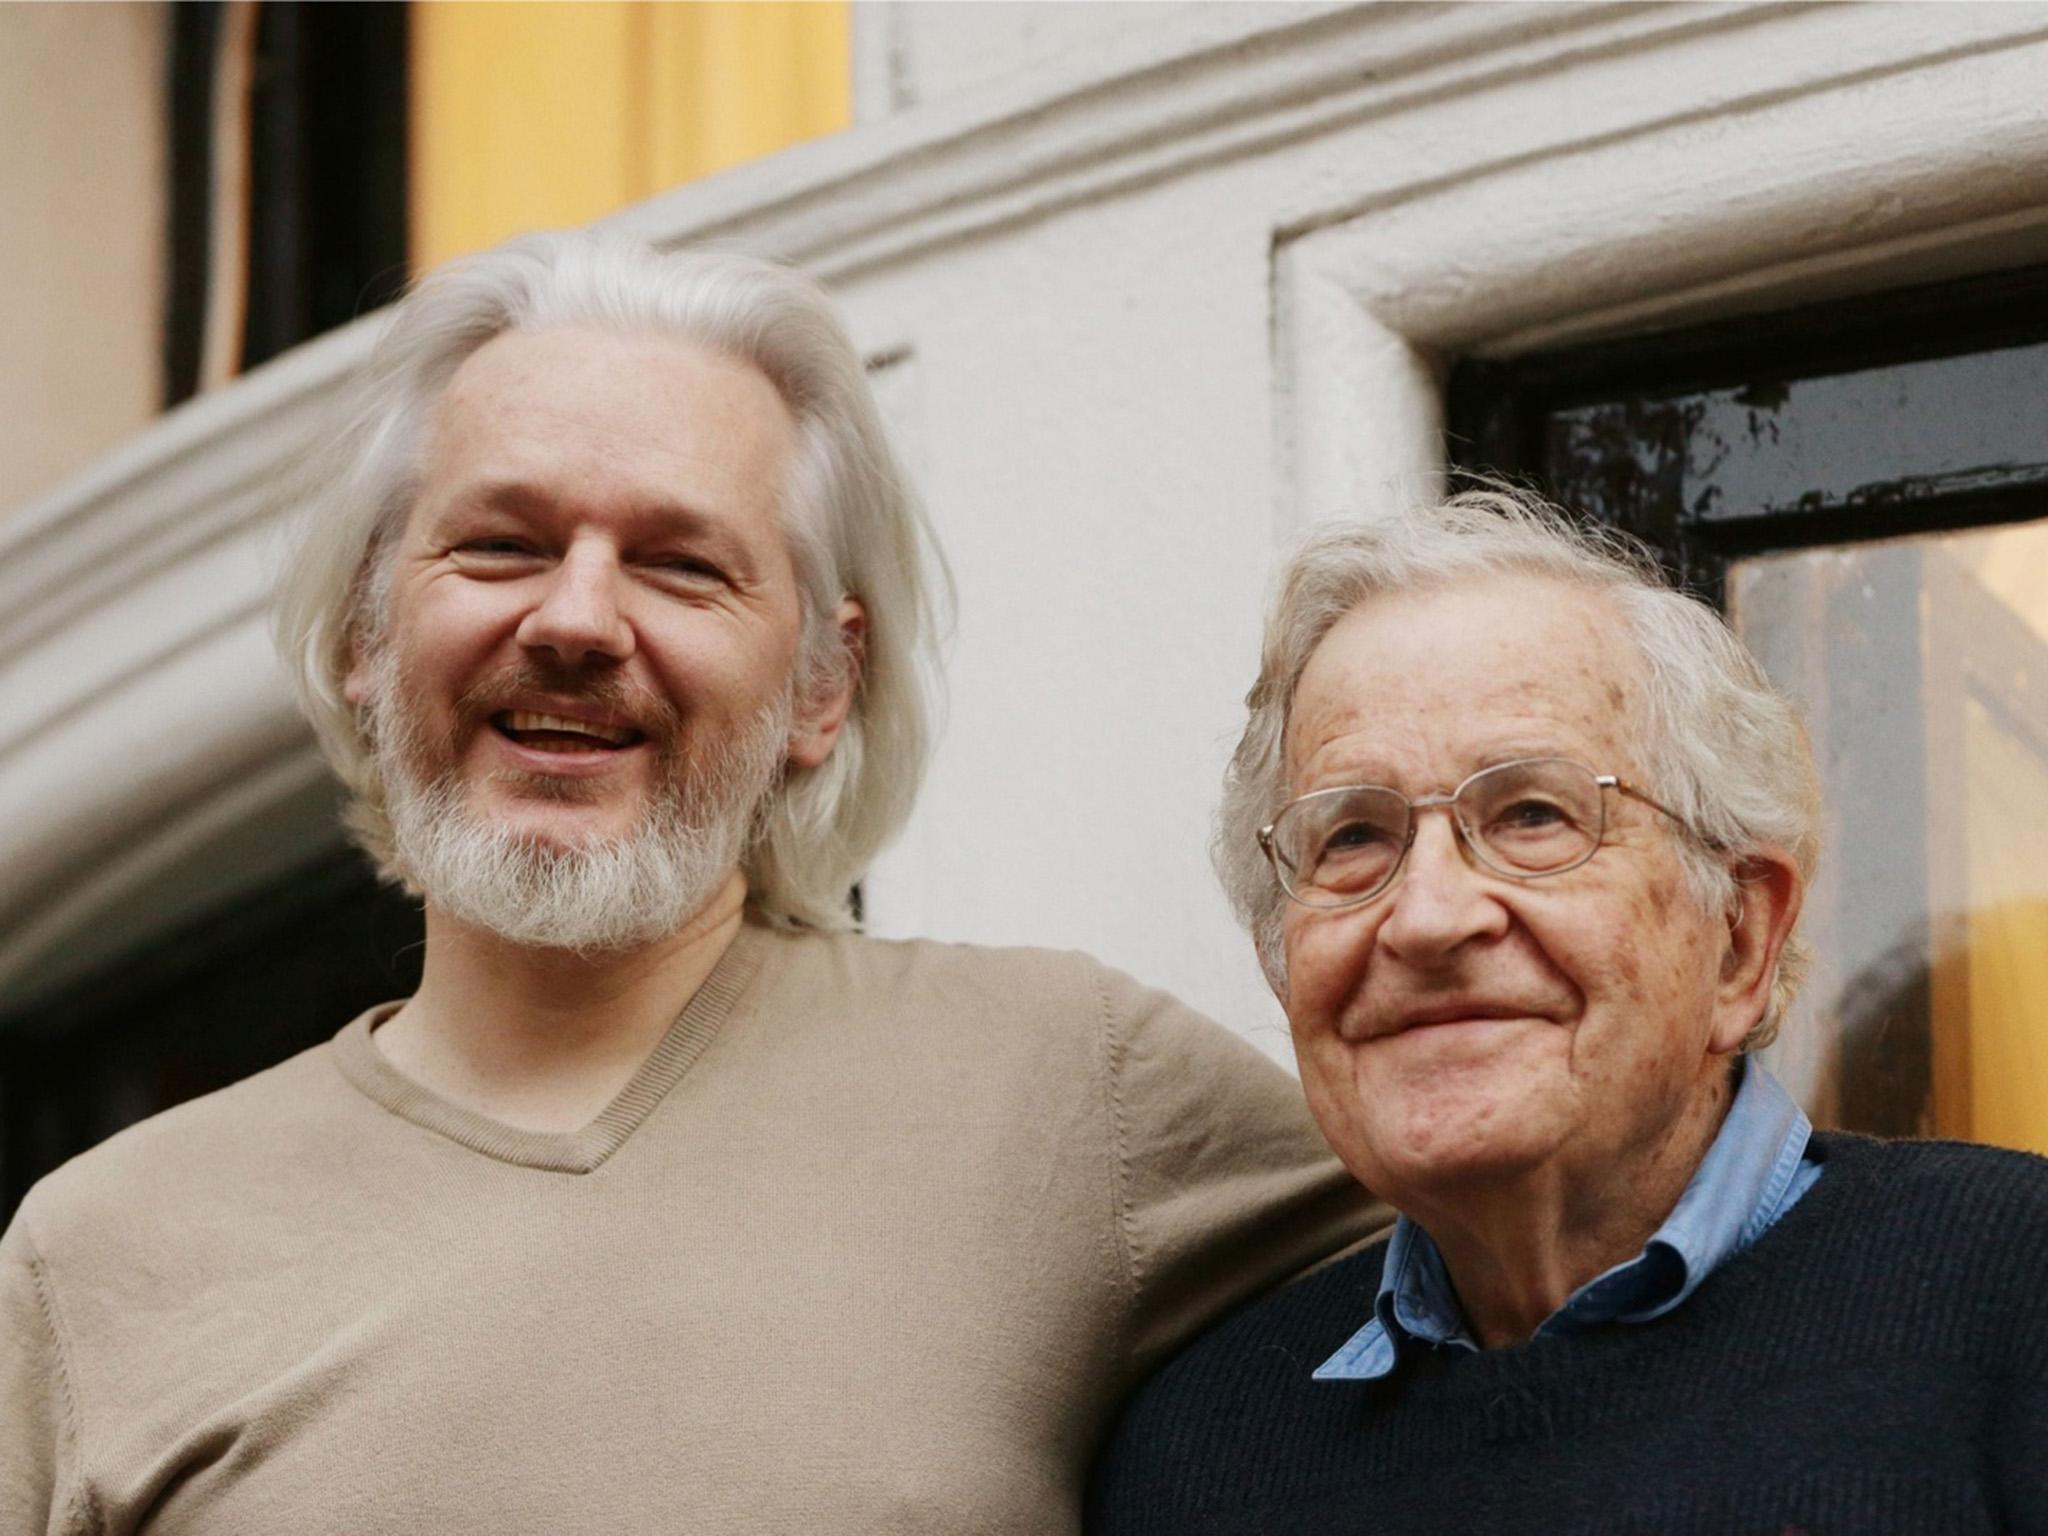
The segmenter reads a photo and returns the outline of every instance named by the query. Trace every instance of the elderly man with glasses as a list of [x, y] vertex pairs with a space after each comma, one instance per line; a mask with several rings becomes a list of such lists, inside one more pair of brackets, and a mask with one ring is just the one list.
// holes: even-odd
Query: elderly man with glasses
[[1247, 1307], [1171, 1362], [1130, 1403], [1092, 1481], [1091, 1528], [1111, 1533], [2048, 1531], [2048, 1163], [1986, 1148], [1821, 1134], [1750, 1054], [1776, 1031], [1804, 965], [1795, 925], [1818, 855], [1816, 776], [1799, 718], [1711, 609], [1671, 589], [1640, 553], [1520, 494], [1477, 490], [1424, 513], [1319, 533], [1293, 561], [1272, 621], [1221, 818], [1218, 864], [1290, 1020], [1310, 1109], [1349, 1170], [1403, 1213], [1391, 1237]]

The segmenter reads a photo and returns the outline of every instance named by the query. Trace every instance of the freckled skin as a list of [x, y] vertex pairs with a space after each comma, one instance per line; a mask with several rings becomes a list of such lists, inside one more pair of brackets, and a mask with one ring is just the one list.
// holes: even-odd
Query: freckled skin
[[[1670, 1209], [1726, 1113], [1729, 1058], [1760, 1014], [1777, 950], [1797, 908], [1796, 878], [1779, 869], [1746, 930], [1699, 909], [1683, 882], [1680, 831], [1657, 810], [1610, 789], [1605, 842], [1584, 866], [1533, 881], [1500, 876], [1467, 855], [1446, 812], [1422, 812], [1411, 851], [1392, 888], [1366, 904], [1333, 912], [1287, 906], [1288, 1008], [1308, 1101], [1329, 1140], [1355, 1175], [1431, 1231], [1486, 1342], [1525, 1336], [1576, 1284], [1634, 1252]], [[1414, 798], [1451, 790], [1476, 769], [1513, 757], [1558, 756], [1644, 786], [1644, 754], [1635, 727], [1640, 664], [1605, 599], [1545, 579], [1502, 575], [1370, 603], [1339, 621], [1312, 657], [1297, 689], [1286, 742], [1291, 795], [1359, 782], [1389, 785]], [[1465, 1006], [1514, 1016], [1403, 1028], [1418, 1009]]]

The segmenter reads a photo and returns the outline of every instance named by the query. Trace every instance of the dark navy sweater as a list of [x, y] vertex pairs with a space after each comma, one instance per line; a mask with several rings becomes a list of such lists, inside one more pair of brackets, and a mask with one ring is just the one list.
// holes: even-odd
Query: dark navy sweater
[[1957, 1143], [1885, 1143], [1838, 1135], [1815, 1136], [1827, 1172], [1792, 1211], [1664, 1318], [1477, 1354], [1417, 1346], [1383, 1382], [1313, 1382], [1309, 1375], [1371, 1316], [1386, 1247], [1379, 1244], [1252, 1303], [1205, 1334], [1133, 1396], [1100, 1459], [1090, 1486], [1087, 1529], [1102, 1536], [1270, 1536], [1475, 1532], [1753, 1533], [1768, 1536], [2017, 1532], [2048, 1536], [2048, 1160]]

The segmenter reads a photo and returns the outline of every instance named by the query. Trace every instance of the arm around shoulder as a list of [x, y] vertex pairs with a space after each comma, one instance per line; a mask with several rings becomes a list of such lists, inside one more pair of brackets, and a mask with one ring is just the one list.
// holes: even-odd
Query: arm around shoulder
[[1358, 1186], [1336, 1161], [1308, 1115], [1298, 1084], [1251, 1045], [1173, 999], [1105, 969], [1098, 975], [1118, 1165], [1114, 1171], [1132, 1301], [1126, 1385], [1133, 1384], [1223, 1311], [1386, 1229], [1392, 1213]]

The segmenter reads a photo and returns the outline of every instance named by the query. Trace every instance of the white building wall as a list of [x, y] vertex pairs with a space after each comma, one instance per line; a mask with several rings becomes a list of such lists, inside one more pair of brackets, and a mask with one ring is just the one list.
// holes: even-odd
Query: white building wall
[[[2043, 259], [2048, 253], [2048, 8], [2032, 6], [1515, 6], [1157, 6], [1136, 22], [1097, 7], [1034, 65], [974, 78], [957, 45], [965, 15], [896, 8], [909, 102], [851, 132], [654, 200], [616, 221], [668, 242], [715, 239], [809, 262], [841, 292], [922, 481], [959, 581], [949, 723], [913, 826], [865, 887], [877, 932], [1085, 947], [1196, 1002], [1280, 1054], [1279, 1016], [1206, 868], [1208, 820], [1255, 661], [1260, 612], [1278, 551], [1312, 517], [1372, 511], [1429, 486], [1439, 463], [1440, 380], [1452, 360]], [[0, 537], [34, 541], [34, 574], [0, 549], [0, 916], [34, 914], [0, 950], [0, 988], [93, 929], [178, 909], [261, 803], [297, 827], [318, 778], [270, 675], [223, 649], [215, 665], [240, 703], [159, 761], [128, 717], [160, 673], [260, 632], [263, 467], [293, 453], [367, 337], [357, 330], [316, 345], [154, 430]], [[88, 699], [54, 684], [24, 708], [14, 689], [43, 659], [96, 652], [105, 611], [149, 603], [210, 561], [206, 597], [152, 609], [152, 629]], [[58, 782], [65, 743], [139, 757], [115, 804]], [[18, 597], [46, 622], [9, 624]]]
[[1267, 29], [1333, 9], [1314, 0], [972, 0], [857, 0], [852, 14], [856, 120], [865, 124], [919, 106], [945, 102], [1017, 83], [1042, 93], [1048, 84], [1098, 73], [1105, 53], [1135, 65], [1188, 52], [1208, 33], [1233, 43], [1248, 30]]
[[1268, 1007], [1205, 862], [1208, 813], [1257, 645], [1259, 604], [1271, 547], [1267, 241], [1233, 177], [1131, 193], [1113, 221], [1079, 209], [1047, 218], [1028, 237], [952, 252], [942, 273], [917, 267], [861, 284], [852, 296], [866, 325], [913, 348], [924, 414], [916, 426], [928, 495], [959, 585], [949, 727], [910, 839], [866, 884], [878, 930], [1089, 948], [1248, 1024]]

